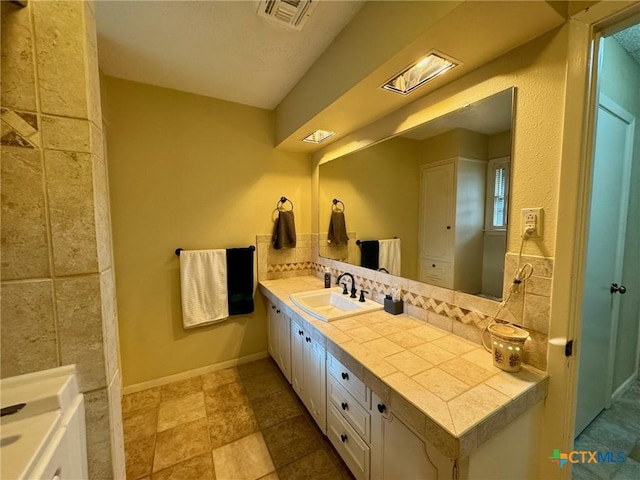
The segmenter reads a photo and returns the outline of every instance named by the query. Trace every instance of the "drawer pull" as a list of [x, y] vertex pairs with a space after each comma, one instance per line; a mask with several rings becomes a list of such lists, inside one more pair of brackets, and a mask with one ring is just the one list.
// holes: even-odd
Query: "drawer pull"
[[347, 435], [345, 434], [341, 434], [341, 440], [344, 444], [347, 440]]
[[342, 409], [346, 411], [348, 408], [348, 404], [346, 402], [342, 402], [341, 405]]
[[301, 330], [299, 330], [298, 333], [301, 337], [303, 335], [303, 331]]
[[276, 312], [277, 313], [279, 314], [281, 312], [280, 309], [277, 309]]
[[275, 305], [271, 305], [271, 308], [274, 309], [277, 307]]
[[305, 337], [306, 342], [310, 343], [311, 341], [310, 337]]
[[384, 412], [386, 409], [386, 405], [379, 403], [377, 406], [377, 408], [380, 413], [384, 413]]
[[344, 372], [343, 371], [341, 375], [343, 380], [349, 380], [349, 376], [348, 373]]

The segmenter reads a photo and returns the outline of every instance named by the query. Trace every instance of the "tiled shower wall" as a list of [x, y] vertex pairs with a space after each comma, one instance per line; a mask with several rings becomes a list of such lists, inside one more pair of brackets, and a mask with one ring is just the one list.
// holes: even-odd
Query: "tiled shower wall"
[[[402, 288], [405, 313], [474, 342], [480, 344], [484, 327], [498, 311], [499, 303], [488, 299], [427, 284], [320, 257], [317, 234], [298, 235], [298, 245], [294, 249], [274, 250], [270, 243], [271, 235], [257, 235], [258, 269], [259, 279], [273, 279], [312, 274], [321, 276], [325, 267], [331, 268], [333, 284], [339, 274], [346, 271], [354, 275], [357, 287], [369, 291], [368, 296], [381, 303], [395, 283]], [[523, 255], [519, 264], [531, 263], [533, 270], [533, 275], [521, 285], [517, 293], [512, 294], [507, 304], [498, 314], [498, 318], [507, 320], [526, 329], [531, 335], [525, 346], [524, 362], [542, 370], [546, 371], [551, 284], [553, 273], [553, 258]], [[511, 288], [513, 277], [518, 266], [518, 255], [508, 253], [505, 259], [504, 292]]]
[[1, 100], [2, 236], [2, 289], [1, 346], [2, 376], [6, 377], [68, 364], [76, 364], [81, 388], [85, 398], [90, 478], [124, 478], [124, 454], [120, 405], [121, 379], [118, 356], [115, 290], [112, 262], [106, 159], [104, 154], [98, 74], [95, 23], [92, 3], [79, 1], [30, 1], [25, 8], [2, 0]]

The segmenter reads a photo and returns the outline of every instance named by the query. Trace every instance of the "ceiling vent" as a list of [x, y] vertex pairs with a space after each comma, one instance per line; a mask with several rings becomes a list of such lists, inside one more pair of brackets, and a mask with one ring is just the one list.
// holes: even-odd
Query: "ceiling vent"
[[259, 16], [267, 17], [281, 24], [296, 30], [301, 30], [315, 8], [319, 0], [260, 0], [257, 12]]

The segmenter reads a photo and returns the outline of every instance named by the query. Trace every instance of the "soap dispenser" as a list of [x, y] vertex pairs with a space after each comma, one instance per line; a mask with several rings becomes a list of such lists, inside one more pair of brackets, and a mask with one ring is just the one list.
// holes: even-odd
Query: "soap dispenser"
[[331, 286], [331, 271], [329, 267], [325, 267], [324, 270], [324, 288], [330, 288]]

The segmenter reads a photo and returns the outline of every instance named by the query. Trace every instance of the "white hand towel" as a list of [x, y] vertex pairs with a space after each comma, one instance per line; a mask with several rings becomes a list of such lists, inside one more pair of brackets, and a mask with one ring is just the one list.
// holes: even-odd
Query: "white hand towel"
[[226, 249], [217, 249], [215, 250], [201, 250], [181, 251], [180, 256], [180, 269], [183, 324], [185, 328], [189, 328], [218, 322], [229, 317], [228, 302]]
[[398, 238], [392, 239], [379, 240], [379, 268], [385, 268], [391, 275], [401, 275], [401, 240]]

